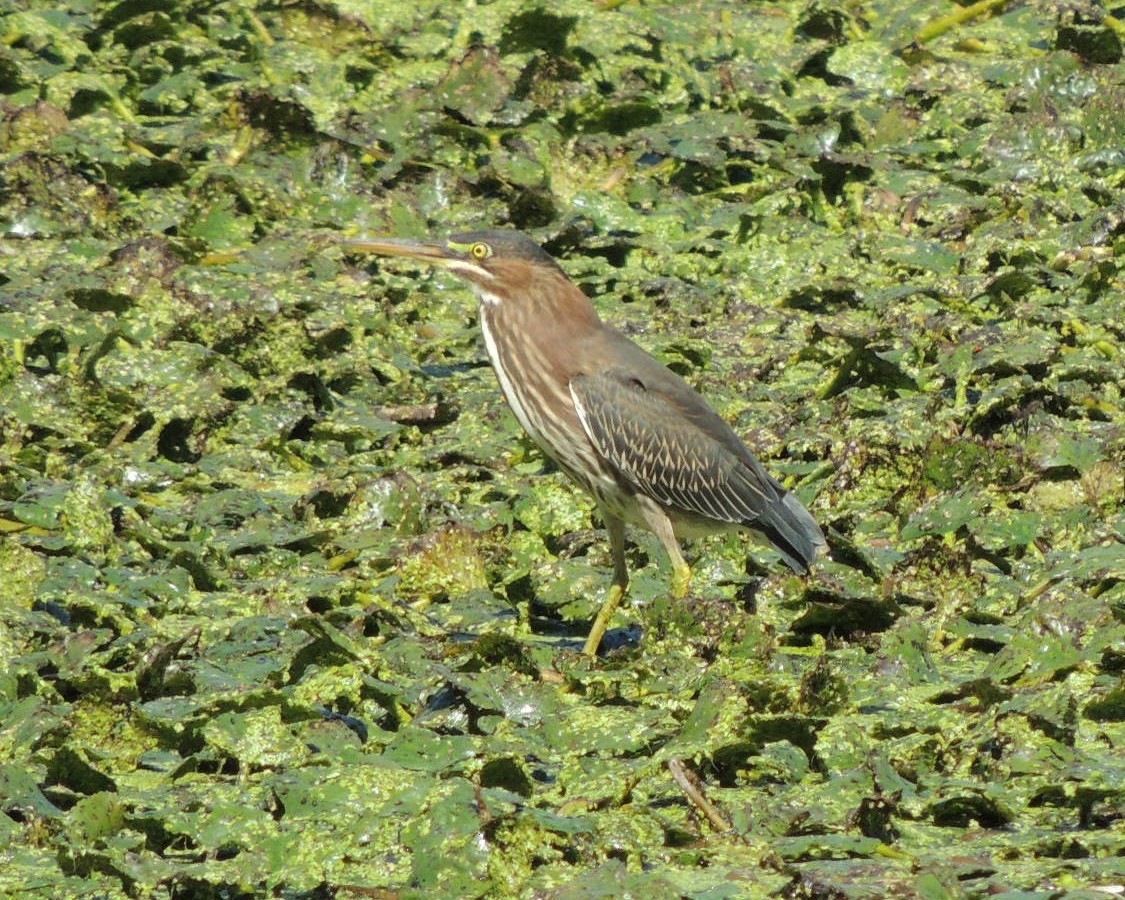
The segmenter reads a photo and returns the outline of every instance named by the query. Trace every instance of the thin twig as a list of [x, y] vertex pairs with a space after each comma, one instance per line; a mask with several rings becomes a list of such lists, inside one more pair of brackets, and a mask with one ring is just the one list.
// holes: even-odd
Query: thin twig
[[981, 0], [968, 6], [960, 8], [949, 14], [930, 21], [917, 32], [914, 38], [915, 43], [921, 45], [972, 19], [985, 16], [1006, 4], [1009, 0]]
[[707, 797], [697, 776], [689, 770], [682, 760], [678, 758], [673, 758], [668, 760], [667, 766], [677, 784], [692, 803], [698, 808], [717, 831], [723, 832], [731, 830], [733, 826], [726, 813], [722, 810]]

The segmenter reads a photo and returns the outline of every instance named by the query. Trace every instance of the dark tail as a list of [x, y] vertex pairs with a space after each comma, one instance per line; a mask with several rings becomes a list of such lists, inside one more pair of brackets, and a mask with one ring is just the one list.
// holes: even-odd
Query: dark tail
[[763, 515], [750, 526], [763, 533], [774, 545], [788, 566], [799, 574], [807, 573], [817, 557], [826, 546], [824, 535], [810, 513], [794, 494], [787, 492]]

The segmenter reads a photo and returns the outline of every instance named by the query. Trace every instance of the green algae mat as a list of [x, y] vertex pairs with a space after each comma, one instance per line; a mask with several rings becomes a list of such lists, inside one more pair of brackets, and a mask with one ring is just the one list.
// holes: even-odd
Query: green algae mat
[[[1089, 2], [557, 2], [46, 2], [11, 0], [0, 16], [0, 896], [58, 898], [962, 898], [1108, 898], [1125, 888], [1125, 9]], [[693, 593], [672, 603], [667, 563], [649, 535], [632, 535], [633, 587], [596, 662], [576, 651], [611, 577], [608, 547], [587, 499], [550, 468], [507, 411], [482, 353], [471, 294], [451, 276], [347, 253], [340, 234], [442, 235], [475, 227], [515, 227], [541, 241], [610, 320], [698, 388], [825, 526], [832, 552], [807, 580], [788, 573], [771, 549], [737, 534], [692, 543]]]

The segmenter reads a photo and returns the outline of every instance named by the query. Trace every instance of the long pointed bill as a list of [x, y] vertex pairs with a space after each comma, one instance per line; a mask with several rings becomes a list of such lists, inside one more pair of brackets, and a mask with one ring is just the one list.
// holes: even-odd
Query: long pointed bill
[[473, 274], [486, 279], [491, 279], [490, 273], [467, 257], [459, 245], [441, 242], [383, 237], [344, 239], [340, 241], [342, 246], [355, 251], [372, 253], [384, 256], [402, 257], [446, 268], [456, 273]]

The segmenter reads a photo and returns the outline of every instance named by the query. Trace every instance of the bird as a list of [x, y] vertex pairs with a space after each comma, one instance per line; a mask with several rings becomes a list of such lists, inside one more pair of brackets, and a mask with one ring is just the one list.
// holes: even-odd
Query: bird
[[478, 319], [487, 353], [504, 398], [522, 427], [548, 458], [593, 497], [611, 543], [613, 581], [584, 642], [583, 653], [593, 658], [628, 587], [625, 534], [627, 523], [653, 533], [672, 563], [671, 595], [680, 600], [688, 595], [692, 573], [681, 552], [680, 540], [718, 531], [746, 528], [765, 536], [793, 572], [807, 574], [826, 544], [821, 528], [801, 501], [770, 475], [729, 425], [693, 387], [626, 336], [602, 320], [590, 299], [569, 279], [557, 261], [530, 238], [517, 231], [485, 230], [456, 234], [444, 240], [368, 237], [342, 239], [350, 251], [397, 257], [446, 269], [467, 283], [479, 302]]

